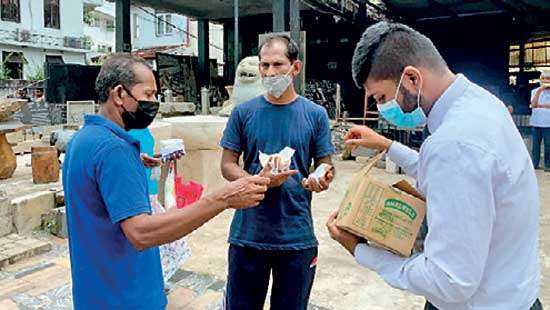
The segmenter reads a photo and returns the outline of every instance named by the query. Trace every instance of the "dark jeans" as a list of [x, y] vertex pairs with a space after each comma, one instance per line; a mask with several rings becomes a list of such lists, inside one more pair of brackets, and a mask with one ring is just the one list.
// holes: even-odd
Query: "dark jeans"
[[[538, 298], [530, 309], [531, 310], [543, 310], [543, 307], [539, 299]], [[425, 306], [424, 310], [438, 310], [437, 308], [427, 301]]]
[[271, 297], [271, 309], [278, 310], [306, 310], [316, 270], [317, 248], [301, 250], [283, 251], [260, 250], [253, 248], [230, 245], [228, 255], [228, 262], [229, 268], [226, 297], [226, 310], [262, 310], [263, 308], [269, 284], [270, 274], [273, 274]]
[[545, 169], [550, 169], [550, 128], [532, 127], [532, 156], [533, 164], [535, 168], [539, 168], [540, 157], [541, 153], [541, 143], [544, 139], [544, 163]]

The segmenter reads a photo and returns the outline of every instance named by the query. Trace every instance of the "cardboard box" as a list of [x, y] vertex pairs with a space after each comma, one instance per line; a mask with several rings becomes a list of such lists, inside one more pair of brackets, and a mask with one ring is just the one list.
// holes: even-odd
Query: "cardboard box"
[[402, 256], [410, 256], [418, 233], [426, 213], [426, 205], [421, 195], [407, 182], [403, 180], [391, 185], [386, 184], [368, 175], [370, 170], [383, 155], [383, 153], [374, 157], [358, 172], [354, 175], [344, 199], [340, 207], [337, 219], [337, 226], [349, 232], [366, 239], [372, 244], [388, 250]]

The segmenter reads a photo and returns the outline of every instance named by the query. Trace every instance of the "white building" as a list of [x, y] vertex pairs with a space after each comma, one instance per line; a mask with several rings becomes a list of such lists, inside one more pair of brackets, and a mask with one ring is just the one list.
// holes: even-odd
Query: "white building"
[[2, 72], [9, 72], [8, 78], [35, 78], [43, 76], [44, 62], [84, 64], [87, 51], [83, 28], [83, 3], [97, 3], [97, 0], [2, 0], [0, 8], [0, 60], [6, 70]]
[[[131, 28], [132, 50], [141, 52], [144, 57], [150, 56], [154, 58], [154, 51], [172, 51], [177, 50], [177, 54], [198, 56], [198, 33], [197, 22], [182, 15], [156, 11], [150, 8], [132, 5], [131, 10]], [[112, 53], [115, 48], [115, 32], [113, 31], [115, 15], [115, 8], [113, 3], [100, 0], [96, 1], [103, 2], [101, 6], [85, 6], [84, 19], [86, 20], [85, 35], [91, 39], [92, 51], [88, 56], [90, 60], [98, 55]], [[218, 24], [210, 23], [210, 58], [217, 59], [218, 64], [223, 64], [223, 26]]]
[[114, 52], [115, 34], [115, 22], [113, 13], [108, 5], [113, 6], [113, 4], [111, 3], [104, 4], [103, 0], [98, 0], [98, 5], [84, 5], [84, 34], [88, 42], [90, 42], [90, 51], [87, 55], [88, 60], [100, 55], [108, 54]]

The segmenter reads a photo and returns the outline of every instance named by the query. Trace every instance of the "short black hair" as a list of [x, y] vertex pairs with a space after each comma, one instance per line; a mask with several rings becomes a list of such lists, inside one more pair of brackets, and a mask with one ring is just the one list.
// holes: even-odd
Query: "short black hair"
[[146, 61], [142, 58], [134, 56], [128, 53], [118, 53], [107, 58], [101, 68], [95, 83], [95, 89], [98, 94], [98, 99], [99, 103], [104, 103], [108, 100], [110, 91], [116, 86], [121, 84], [130, 90], [137, 82], [137, 78], [134, 72], [134, 66], [140, 64], [150, 68]]
[[258, 56], [261, 61], [261, 51], [264, 46], [271, 46], [272, 42], [278, 41], [283, 43], [287, 45], [286, 57], [292, 62], [298, 60], [299, 56], [299, 49], [298, 45], [289, 35], [285, 34], [277, 33], [267, 35], [267, 36], [262, 39], [258, 49]]
[[356, 47], [352, 62], [352, 70], [353, 78], [357, 86], [362, 88], [365, 81], [369, 78], [377, 80], [399, 80], [403, 70], [407, 66], [421, 66], [442, 72], [448, 68], [446, 63], [430, 39], [419, 32], [401, 23], [394, 23], [382, 21], [368, 27], [362, 36]]

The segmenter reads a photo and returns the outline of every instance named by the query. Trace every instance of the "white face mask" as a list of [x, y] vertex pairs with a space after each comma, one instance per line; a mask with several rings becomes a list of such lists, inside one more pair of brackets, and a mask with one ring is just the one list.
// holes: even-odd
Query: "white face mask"
[[277, 99], [281, 97], [288, 88], [292, 82], [292, 78], [290, 75], [292, 68], [286, 73], [288, 74], [265, 77], [262, 80], [262, 84], [269, 95]]

